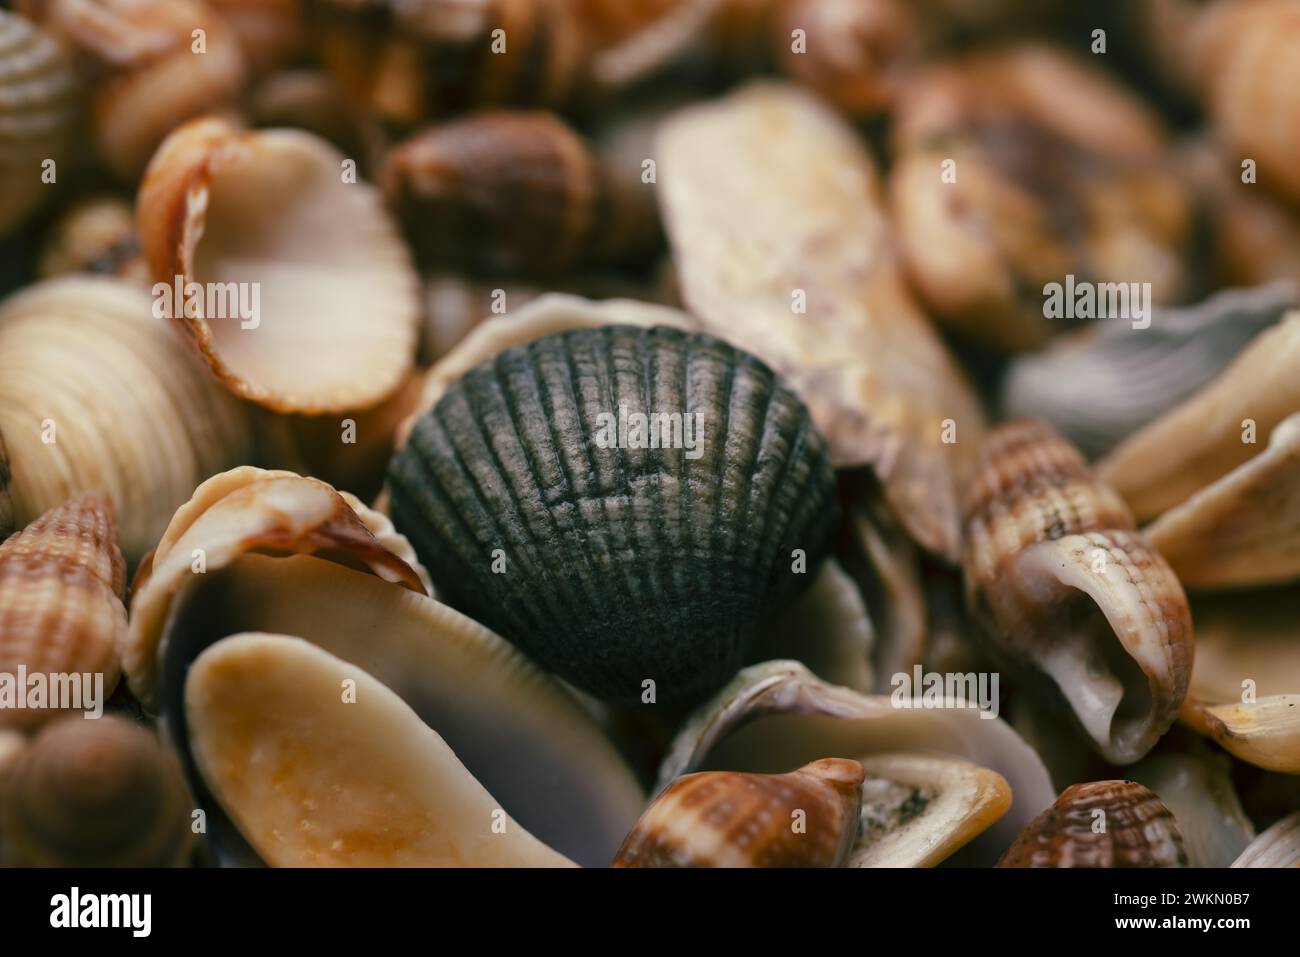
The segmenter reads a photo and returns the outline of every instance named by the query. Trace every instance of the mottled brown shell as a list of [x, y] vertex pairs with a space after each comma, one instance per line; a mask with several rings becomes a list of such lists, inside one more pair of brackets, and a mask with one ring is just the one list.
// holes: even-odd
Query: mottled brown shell
[[1066, 789], [1052, 806], [1032, 822], [998, 862], [998, 867], [1077, 868], [1186, 867], [1188, 863], [1182, 835], [1172, 813], [1148, 788], [1134, 782], [1113, 780], [1078, 784]]
[[[49, 511], [0, 545], [0, 674], [15, 675], [22, 666], [28, 675], [103, 675], [103, 696], [110, 695], [120, 676], [119, 646], [126, 634], [126, 614], [122, 600], [125, 583], [125, 566], [117, 541], [112, 506], [100, 496], [87, 494]], [[32, 728], [60, 713], [45, 708], [0, 709], [0, 727]]]
[[638, 821], [613, 862], [613, 867], [842, 867], [857, 835], [864, 771], [857, 761], [831, 758], [816, 761], [788, 774], [772, 775], [730, 772], [702, 772], [678, 778], [656, 799]]

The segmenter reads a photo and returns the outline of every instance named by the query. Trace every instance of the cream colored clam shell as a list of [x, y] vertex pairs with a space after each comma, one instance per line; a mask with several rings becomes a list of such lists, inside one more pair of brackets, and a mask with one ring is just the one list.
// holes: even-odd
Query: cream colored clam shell
[[1249, 460], [1259, 448], [1243, 440], [1252, 423], [1257, 442], [1266, 442], [1275, 427], [1300, 407], [1300, 312], [1293, 312], [1255, 338], [1219, 376], [1199, 392], [1124, 441], [1097, 466], [1098, 477], [1121, 493], [1139, 521], [1146, 521], [1180, 503]]
[[155, 543], [173, 511], [205, 477], [246, 459], [253, 442], [243, 409], [218, 385], [166, 321], [154, 315], [149, 293], [128, 281], [79, 276], [48, 280], [25, 289], [0, 303], [0, 432], [11, 470], [10, 491], [19, 527], [81, 491], [98, 491], [111, 498], [118, 521], [121, 547], [129, 563], [139, 560]]
[[419, 321], [419, 282], [408, 251], [374, 187], [349, 175], [346, 158], [322, 138], [299, 130], [242, 131], [219, 119], [188, 122], [170, 135], [152, 159], [136, 203], [140, 238], [155, 282], [173, 290], [176, 277], [202, 284], [205, 294], [231, 289], [258, 298], [256, 316], [233, 315], [229, 299], [198, 302], [184, 295], [171, 312], [222, 382], [238, 395], [276, 411], [312, 414], [360, 410], [374, 406], [397, 389], [413, 365]]
[[1256, 838], [1230, 866], [1234, 868], [1278, 867], [1300, 867], [1300, 810], [1276, 822]]
[[[187, 674], [184, 697], [192, 751], [203, 777], [247, 840], [269, 864], [280, 866], [573, 866], [571, 862], [526, 832], [471, 775], [449, 746], [396, 695], [361, 669], [300, 639], [252, 632], [223, 639], [199, 655]], [[346, 700], [345, 687], [355, 691], [354, 701]]]
[[1146, 539], [1166, 558], [1186, 587], [1224, 587], [1274, 584], [1300, 578], [1300, 411], [1275, 426], [1264, 451], [1168, 511], [1143, 531]]
[[[708, 768], [780, 773], [822, 757], [866, 758], [889, 753], [923, 752], [962, 759], [1003, 777], [1013, 797], [1011, 810], [999, 818], [991, 811], [935, 816], [936, 831], [926, 837], [953, 848], [974, 837], [971, 853], [980, 862], [991, 863], [1035, 815], [1052, 803], [1055, 793], [1041, 760], [1003, 720], [983, 717], [974, 709], [953, 707], [937, 709], [897, 707], [891, 695], [864, 695], [820, 681], [796, 661], [773, 661], [745, 668], [726, 687], [692, 713], [680, 730], [659, 770], [658, 790], [682, 774]], [[895, 848], [916, 848], [917, 835], [898, 835]], [[985, 807], [980, 801], [958, 801], [958, 805]], [[989, 825], [977, 838], [978, 823]]]
[[[660, 203], [685, 303], [706, 331], [758, 356], [786, 378], [808, 406], [839, 467], [871, 466], [883, 483], [887, 499], [911, 533], [924, 547], [956, 559], [960, 521], [955, 480], [984, 427], [979, 402], [903, 281], [875, 171], [856, 133], [811, 95], [789, 85], [761, 81], [716, 101], [691, 105], [667, 116], [656, 142]], [[943, 441], [949, 424], [956, 430], [956, 442]]]

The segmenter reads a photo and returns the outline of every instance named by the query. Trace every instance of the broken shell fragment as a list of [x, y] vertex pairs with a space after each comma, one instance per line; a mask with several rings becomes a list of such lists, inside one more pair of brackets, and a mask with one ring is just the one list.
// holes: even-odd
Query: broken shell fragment
[[348, 160], [324, 139], [298, 130], [241, 131], [222, 119], [193, 120], [171, 133], [152, 159], [136, 202], [141, 243], [156, 283], [154, 290], [218, 377], [233, 393], [276, 411], [315, 414], [365, 409], [375, 405], [397, 389], [412, 368], [419, 325], [418, 280], [407, 251], [376, 190], [348, 171]]
[[1300, 359], [1300, 312], [1292, 312], [1254, 338], [1222, 373], [1197, 393], [1127, 438], [1098, 464], [1098, 477], [1121, 493], [1139, 521], [1146, 521], [1179, 504], [1255, 455], [1257, 442], [1267, 442], [1274, 428], [1300, 407], [1300, 377], [1294, 374]]
[[202, 777], [248, 842], [272, 866], [569, 866], [573, 863], [525, 831], [469, 773], [450, 747], [398, 696], [360, 668], [302, 640], [275, 634], [238, 634], [215, 643], [195, 659], [185, 679], [184, 704], [191, 751]]
[[729, 772], [705, 772], [687, 775], [672, 782], [643, 813], [614, 860], [613, 867], [842, 867], [856, 838], [862, 795], [863, 767], [856, 761], [825, 758], [786, 774], [770, 775]]
[[420, 417], [389, 469], [390, 510], [396, 527], [410, 538], [440, 592], [574, 685], [606, 700], [638, 702], [652, 681], [657, 701], [695, 701], [727, 680], [741, 666], [758, 626], [804, 589], [827, 551], [838, 512], [828, 451], [803, 404], [765, 364], [717, 339], [666, 327], [607, 326], [546, 336], [477, 366], [451, 385], [433, 409]]
[[[851, 853], [850, 860], [901, 866], [928, 866], [970, 841], [969, 860], [989, 865], [1039, 811], [1050, 805], [1054, 792], [1040, 759], [1005, 722], [977, 709], [975, 703], [946, 698], [940, 707], [922, 707], [919, 701], [898, 702], [898, 695], [864, 695], [820, 681], [795, 661], [773, 661], [744, 668], [728, 685], [694, 711], [678, 733], [659, 771], [660, 789], [686, 772], [724, 770], [771, 774], [787, 772], [828, 754], [859, 761], [869, 768], [877, 755], [882, 759], [864, 783], [864, 808], [877, 808]], [[912, 812], [924, 803], [926, 826], [911, 827]], [[1015, 799], [1008, 812], [1005, 799], [1008, 787]]]
[[176, 757], [152, 731], [114, 714], [94, 720], [69, 715], [43, 728], [19, 755], [5, 777], [5, 794], [0, 795], [0, 834], [4, 834], [7, 864], [42, 867], [174, 867], [184, 865], [192, 845], [191, 804]]
[[52, 168], [45, 164], [62, 162], [73, 136], [78, 119], [79, 91], [75, 76], [55, 40], [23, 17], [0, 9], [0, 235], [7, 233], [55, 194], [43, 177]]
[[[119, 646], [126, 634], [125, 565], [116, 541], [116, 529], [111, 505], [100, 496], [85, 494], [43, 515], [0, 544], [0, 675], [12, 680], [25, 671], [28, 681], [42, 675], [49, 695], [53, 696], [62, 676], [72, 676], [81, 692], [100, 695], [98, 702], [77, 698], [88, 713], [108, 699], [120, 676]], [[58, 715], [69, 705], [49, 699], [34, 707], [9, 700], [0, 709], [0, 727], [32, 728]], [[28, 698], [30, 686], [20, 685], [9, 691]], [[93, 689], [83, 679], [88, 674], [98, 687]]]
[[1300, 867], [1300, 810], [1276, 822], [1256, 838], [1230, 866], [1236, 868], [1285, 867]]
[[960, 523], [956, 482], [984, 426], [980, 404], [919, 307], [912, 301], [893, 253], [889, 221], [871, 162], [853, 130], [812, 96], [787, 85], [763, 81], [718, 100], [674, 111], [661, 125], [656, 148], [661, 209], [686, 304], [705, 330], [754, 353], [787, 378], [828, 440], [836, 467], [870, 466], [882, 481], [887, 499], [908, 530], [926, 548], [956, 560]]
[[1075, 335], [1061, 338], [1040, 353], [1018, 357], [1011, 365], [1002, 390], [1003, 410], [1011, 417], [1033, 416], [1043, 418], [1091, 459], [1105, 453], [1141, 427], [1169, 411], [1217, 377], [1253, 337], [1278, 321], [1286, 310], [1300, 304], [1300, 288], [1291, 283], [1278, 283], [1260, 288], [1224, 291], [1191, 308], [1155, 308], [1149, 328], [1135, 328], [1132, 323], [1103, 321]]
[[1064, 703], [1100, 753], [1114, 764], [1133, 763], [1146, 754], [1173, 722], [1187, 692], [1193, 657], [1192, 619], [1184, 593], [1169, 564], [1136, 533], [1131, 515], [1112, 489], [1092, 477], [1078, 452], [1042, 422], [1025, 420], [1004, 424], [993, 430], [980, 453], [981, 463], [966, 494], [966, 551], [964, 562], [969, 607], [981, 625], [992, 649], [1044, 701]]
[[1066, 789], [1052, 806], [1031, 823], [998, 863], [998, 867], [1072, 868], [1187, 867], [1188, 861], [1181, 833], [1172, 813], [1148, 788], [1133, 782], [1113, 780], [1074, 785]]
[[148, 291], [128, 282], [97, 277], [71, 276], [31, 285], [0, 304], [0, 429], [12, 474], [8, 486], [19, 527], [84, 490], [106, 495], [113, 503], [123, 555], [132, 564], [155, 544], [170, 515], [205, 477], [247, 458], [252, 440], [243, 410], [212, 379], [166, 322], [154, 315]]

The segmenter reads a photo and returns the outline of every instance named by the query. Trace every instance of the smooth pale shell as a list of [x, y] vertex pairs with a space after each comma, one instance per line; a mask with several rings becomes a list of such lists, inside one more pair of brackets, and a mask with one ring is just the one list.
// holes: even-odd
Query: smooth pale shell
[[[187, 673], [184, 698], [191, 748], [205, 781], [260, 856], [275, 866], [566, 866], [572, 863], [547, 847], [505, 815], [494, 798], [471, 776], [451, 749], [398, 696], [362, 670], [300, 639], [252, 632], [223, 639], [199, 655]], [[355, 702], [343, 700], [350, 682], [355, 690]]]
[[1153, 754], [1128, 770], [1129, 777], [1151, 789], [1172, 812], [1181, 829], [1190, 867], [1228, 867], [1254, 838], [1256, 829], [1242, 808], [1230, 775], [1231, 767], [1227, 757], [1206, 747], [1199, 752], [1169, 752]]
[[1300, 810], [1274, 823], [1257, 837], [1230, 866], [1236, 868], [1273, 867], [1300, 867]]
[[136, 203], [141, 241], [155, 281], [173, 288], [176, 276], [200, 283], [242, 283], [246, 298], [259, 290], [261, 314], [254, 319], [206, 316], [206, 304], [174, 316], [222, 382], [236, 394], [277, 411], [313, 414], [363, 409], [375, 405], [399, 386], [412, 366], [419, 323], [418, 280], [406, 248], [373, 186], [347, 178], [345, 157], [320, 137], [297, 130], [242, 131], [222, 120], [204, 118], [174, 130], [152, 158]]
[[[716, 101], [689, 106], [670, 115], [661, 125], [656, 148], [661, 209], [686, 303], [705, 330], [759, 356], [787, 378], [808, 405], [838, 467], [871, 466], [881, 479], [889, 502], [921, 545], [955, 559], [960, 526], [955, 479], [984, 426], [980, 405], [928, 321], [910, 297], [893, 254], [889, 223], [873, 166], [854, 131], [810, 95], [780, 83], [757, 83]], [[944, 434], [950, 422], [960, 441], [945, 443]]]

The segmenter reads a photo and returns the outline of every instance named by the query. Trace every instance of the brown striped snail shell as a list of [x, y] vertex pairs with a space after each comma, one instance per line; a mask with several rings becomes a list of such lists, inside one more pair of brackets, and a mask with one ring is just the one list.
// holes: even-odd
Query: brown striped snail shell
[[588, 142], [554, 114], [537, 111], [490, 111], [431, 128], [396, 146], [387, 158], [379, 178], [388, 202], [400, 214], [415, 247], [428, 265], [506, 274], [556, 275], [580, 263], [619, 262], [651, 246], [657, 234], [652, 187], [623, 189]]
[[184, 865], [192, 846], [191, 803], [177, 758], [151, 730], [118, 716], [107, 715], [95, 721], [71, 715], [44, 727], [17, 759], [5, 779], [7, 792], [0, 801], [0, 833], [4, 833], [10, 864], [46, 867], [71, 866], [155, 867]]
[[[817, 561], [827, 552], [838, 509], [827, 448], [803, 404], [765, 364], [717, 339], [664, 327], [607, 326], [546, 336], [479, 365], [452, 384], [434, 408], [417, 419], [406, 445], [390, 463], [391, 514], [449, 601], [499, 632], [565, 679], [603, 699], [636, 702], [653, 679], [658, 701], [695, 699], [722, 684], [741, 666], [756, 627], [811, 582]], [[682, 432], [666, 437], [671, 448], [648, 448], [647, 434], [634, 438], [635, 417], [681, 413]]]
[[990, 647], [1044, 699], [1067, 707], [1099, 752], [1113, 763], [1132, 763], [1145, 755], [1173, 722], [1187, 692], [1193, 657], [1192, 620], [1184, 592], [1168, 563], [1137, 534], [1131, 515], [1115, 491], [1092, 477], [1078, 452], [1040, 421], [1022, 420], [1004, 424], [990, 432], [965, 500], [966, 536], [964, 564], [968, 603], [983, 627]]
[[770, 775], [735, 772], [703, 772], [680, 777], [666, 788], [642, 815], [613, 861], [613, 867], [842, 867], [857, 836], [864, 770], [856, 761], [828, 757], [786, 774]]
[[[117, 541], [112, 506], [101, 496], [86, 494], [48, 512], [0, 544], [0, 674], [15, 676], [22, 667], [28, 676], [91, 675], [102, 681], [100, 707], [116, 686], [120, 673], [119, 649], [127, 628], [124, 604], [125, 566]], [[32, 728], [60, 713], [49, 700], [44, 708], [0, 709], [0, 727]], [[82, 702], [88, 710], [93, 702]], [[19, 695], [28, 689], [19, 686]]]
[[1182, 835], [1171, 811], [1147, 788], [1134, 782], [1113, 780], [1073, 785], [1062, 793], [1053, 806], [1033, 821], [1003, 856], [996, 866], [1065, 868], [1078, 867], [1126, 868], [1131, 867], [1187, 867], [1188, 863]]
[[21, 16], [0, 9], [0, 235], [9, 231], [55, 193], [56, 187], [42, 180], [44, 160], [62, 161], [78, 120], [79, 94], [78, 82], [58, 45], [49, 35]]

